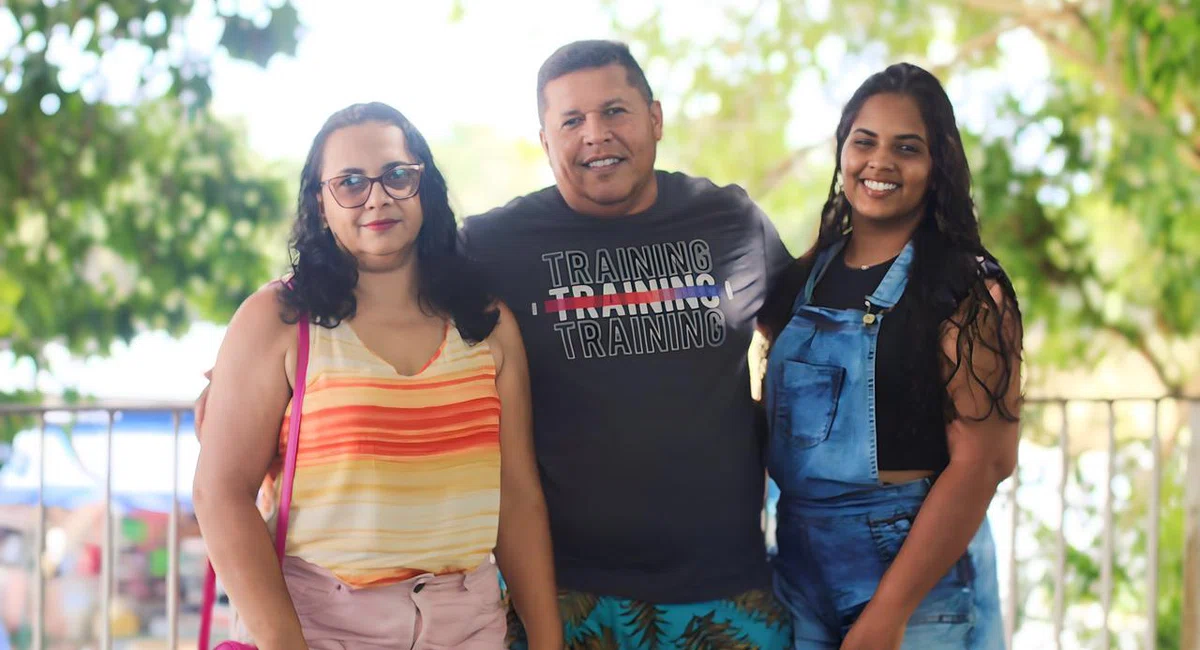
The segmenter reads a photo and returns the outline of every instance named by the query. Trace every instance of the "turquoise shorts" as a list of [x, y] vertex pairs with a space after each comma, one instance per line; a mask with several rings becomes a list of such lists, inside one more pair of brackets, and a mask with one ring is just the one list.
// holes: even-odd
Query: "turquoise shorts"
[[[791, 615], [769, 590], [753, 590], [729, 599], [690, 604], [661, 605], [571, 591], [559, 592], [559, 605], [564, 624], [565, 648], [569, 650], [652, 650], [656, 648], [712, 648], [756, 650], [785, 650], [792, 647]], [[527, 650], [524, 630], [514, 611], [509, 607], [508, 643], [510, 650]]]

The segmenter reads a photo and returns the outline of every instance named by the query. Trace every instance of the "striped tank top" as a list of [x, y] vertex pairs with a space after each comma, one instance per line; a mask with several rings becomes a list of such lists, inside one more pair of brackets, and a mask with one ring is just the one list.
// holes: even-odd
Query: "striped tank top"
[[[495, 383], [496, 367], [487, 342], [467, 346], [456, 328], [448, 324], [441, 347], [417, 374], [405, 377], [366, 347], [345, 321], [335, 328], [310, 327], [310, 352], [286, 553], [325, 568], [354, 587], [386, 585], [419, 575], [466, 572], [486, 561], [496, 543], [500, 501], [500, 402]], [[271, 476], [280, 476], [287, 443], [289, 404], [282, 426], [278, 458]], [[278, 485], [271, 485], [266, 492], [278, 502]]]

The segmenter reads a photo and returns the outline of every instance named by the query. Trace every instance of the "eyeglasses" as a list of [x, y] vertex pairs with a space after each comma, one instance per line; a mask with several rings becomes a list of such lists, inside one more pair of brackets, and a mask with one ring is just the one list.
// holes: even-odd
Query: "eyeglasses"
[[328, 186], [334, 199], [342, 208], [351, 209], [364, 206], [370, 195], [374, 183], [379, 182], [385, 193], [394, 200], [402, 200], [412, 197], [418, 192], [424, 167], [423, 163], [398, 165], [375, 177], [370, 177], [363, 174], [349, 174], [332, 177], [320, 183], [321, 187]]

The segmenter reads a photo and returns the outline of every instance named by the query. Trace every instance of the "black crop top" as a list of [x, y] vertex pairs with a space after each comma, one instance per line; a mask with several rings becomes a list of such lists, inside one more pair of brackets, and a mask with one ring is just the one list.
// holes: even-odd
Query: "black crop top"
[[[939, 409], [927, 409], [917, 412], [908, 407], [904, 389], [911, 380], [903, 371], [905, 346], [903, 321], [910, 311], [906, 291], [894, 308], [881, 318], [876, 358], [876, 433], [878, 470], [882, 471], [913, 470], [943, 471], [948, 464], [949, 456], [943, 412]], [[892, 260], [863, 270], [846, 266], [843, 253], [839, 252], [829, 265], [816, 287], [811, 301], [813, 305], [836, 309], [864, 310], [864, 298], [872, 294], [892, 265]]]

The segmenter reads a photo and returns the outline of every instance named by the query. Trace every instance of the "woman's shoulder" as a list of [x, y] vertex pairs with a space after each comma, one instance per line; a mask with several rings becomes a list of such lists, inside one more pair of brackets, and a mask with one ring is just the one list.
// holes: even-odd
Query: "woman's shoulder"
[[948, 289], [964, 297], [972, 286], [979, 284], [989, 285], [1002, 280], [1007, 280], [1007, 274], [997, 258], [988, 251], [978, 251], [954, 250], [947, 256], [939, 274]]
[[229, 324], [229, 335], [234, 335], [251, 338], [257, 341], [266, 342], [280, 339], [291, 332], [294, 324], [284, 319], [284, 305], [282, 299], [282, 283], [275, 281], [261, 287], [245, 299], [235, 313]]
[[496, 316], [495, 324], [490, 333], [480, 342], [489, 348], [494, 358], [497, 370], [501, 370], [505, 358], [514, 355], [518, 349], [523, 353], [524, 346], [519, 327], [514, 314], [503, 301], [495, 300], [491, 303], [491, 310]]
[[1009, 277], [998, 259], [987, 250], [976, 252], [959, 250], [948, 256], [947, 263], [939, 272], [940, 282], [932, 293], [935, 309], [946, 318], [975, 303], [972, 297], [981, 298], [986, 294], [991, 296], [991, 302], [1003, 308], [1016, 299]]
[[489, 311], [495, 312], [496, 316], [495, 326], [485, 340], [503, 346], [521, 342], [521, 337], [519, 327], [516, 321], [516, 316], [503, 301], [497, 299], [492, 301]]

